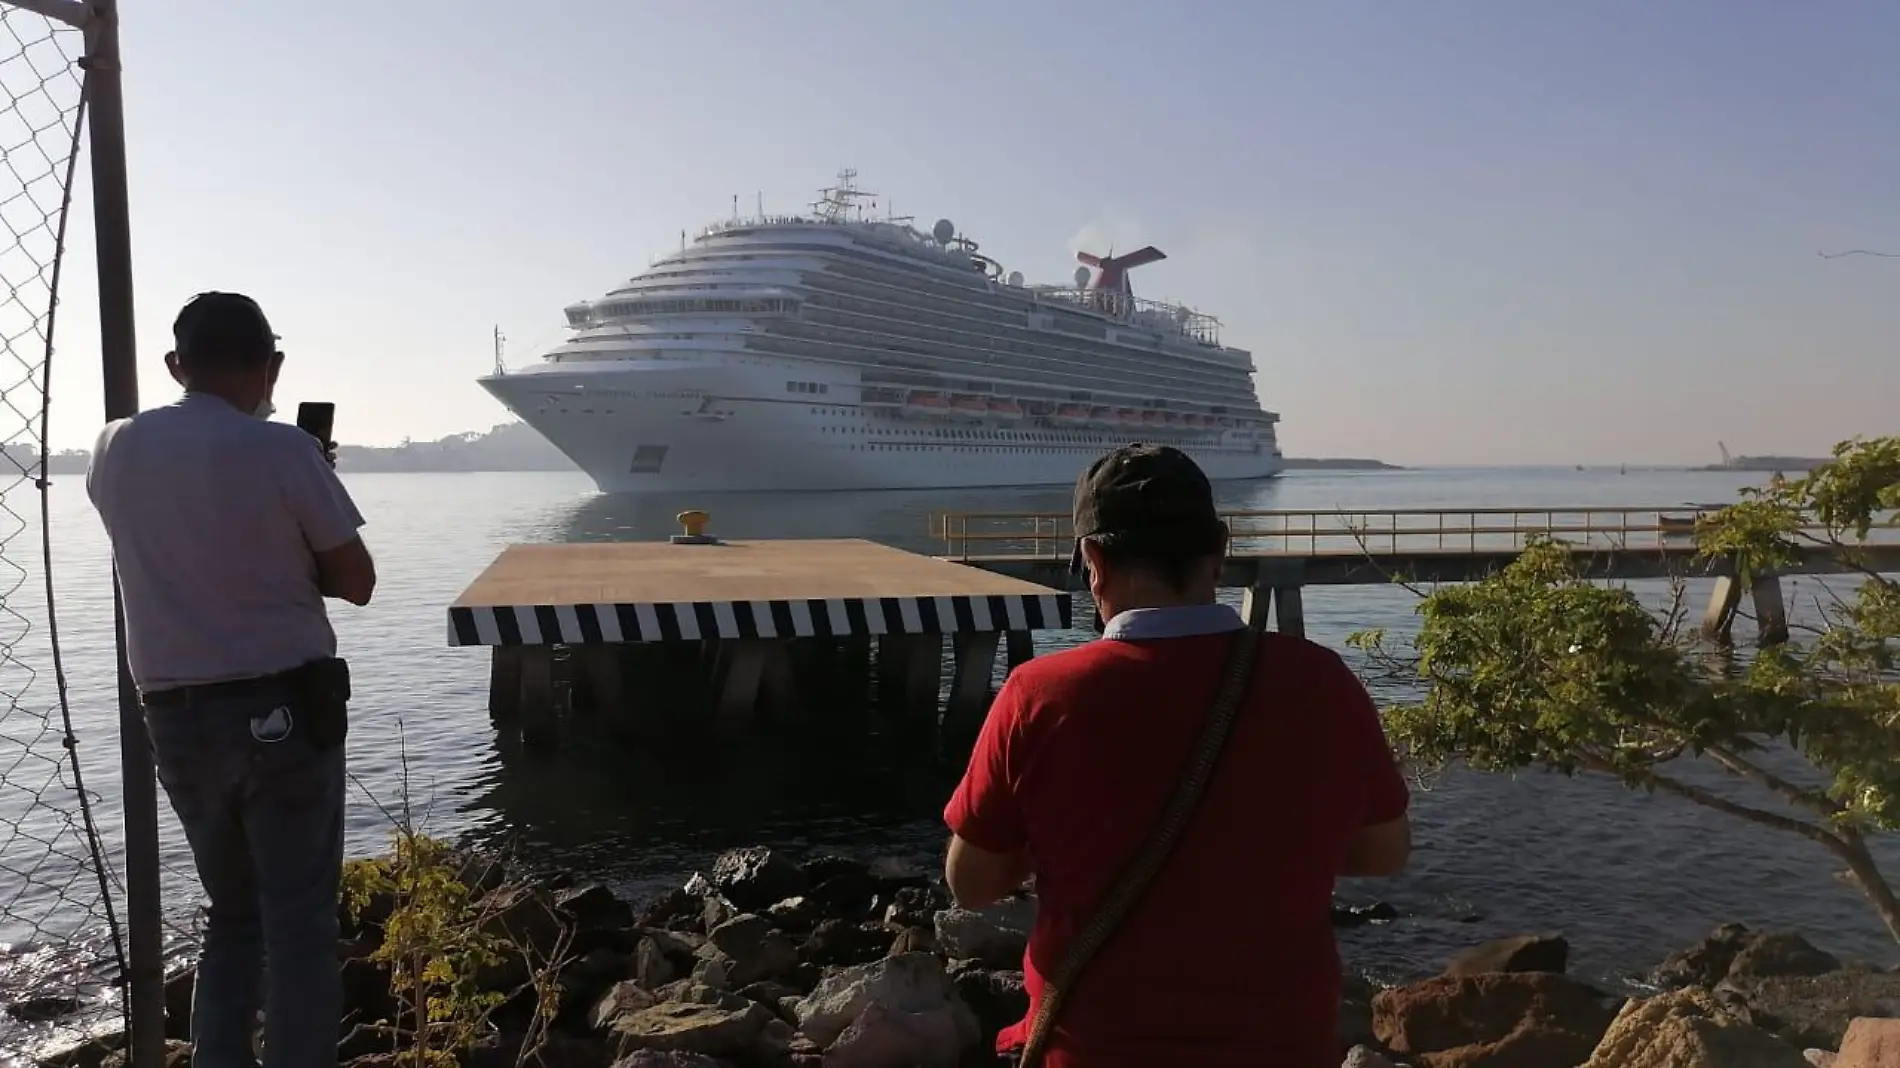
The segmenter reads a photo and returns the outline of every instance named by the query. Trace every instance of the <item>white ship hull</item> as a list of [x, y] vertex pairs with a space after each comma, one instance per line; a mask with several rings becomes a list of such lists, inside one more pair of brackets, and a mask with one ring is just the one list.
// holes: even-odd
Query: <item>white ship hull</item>
[[[578, 368], [551, 364], [481, 380], [483, 387], [564, 453], [605, 492], [654, 494], [681, 491], [818, 491], [1071, 485], [1088, 463], [1112, 447], [1138, 440], [1171, 443], [1189, 453], [1213, 480], [1259, 479], [1280, 474], [1283, 463], [1276, 445], [1213, 428], [1127, 427], [1043, 429], [994, 418], [862, 406], [851, 370], [793, 361], [761, 362], [756, 355], [701, 353], [691, 362], [656, 361]], [[808, 380], [825, 388], [823, 395], [787, 395], [787, 382]]]

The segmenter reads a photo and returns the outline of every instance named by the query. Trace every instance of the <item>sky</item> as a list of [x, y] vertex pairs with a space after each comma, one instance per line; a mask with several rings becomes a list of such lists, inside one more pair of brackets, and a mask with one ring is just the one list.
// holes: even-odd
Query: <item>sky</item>
[[[569, 3], [121, 0], [141, 399], [150, 407], [177, 395], [162, 365], [174, 311], [195, 291], [235, 288], [262, 301], [288, 354], [277, 402], [335, 400], [339, 439], [375, 445], [489, 427], [508, 415], [474, 383], [492, 365], [495, 327], [518, 366], [561, 337], [564, 305], [601, 294], [733, 207], [799, 210], [844, 166], [922, 227], [947, 216], [994, 257], [1038, 282], [1065, 282], [1077, 251], [1157, 244], [1170, 258], [1135, 275], [1138, 294], [1182, 300], [1223, 319], [1227, 343], [1250, 350], [1287, 454], [1372, 456], [1407, 464], [1703, 463], [1718, 452], [1819, 454], [1845, 436], [1900, 432], [1900, 260], [1819, 252], [1900, 249], [1900, 6], [1887, 0], [1596, 2], [1098, 0], [1089, 4], [575, 0]], [[102, 418], [88, 185], [72, 225], [54, 377], [54, 446], [88, 446]]]

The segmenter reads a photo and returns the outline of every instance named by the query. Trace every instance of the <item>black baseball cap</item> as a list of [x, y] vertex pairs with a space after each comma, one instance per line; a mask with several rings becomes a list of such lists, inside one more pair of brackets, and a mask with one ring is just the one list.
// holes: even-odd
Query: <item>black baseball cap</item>
[[1182, 451], [1165, 445], [1134, 443], [1115, 449], [1094, 462], [1077, 481], [1071, 520], [1076, 544], [1071, 562], [1072, 570], [1082, 570], [1081, 539], [1109, 535], [1135, 549], [1212, 544], [1223, 531], [1210, 482], [1195, 462]]
[[262, 361], [275, 351], [278, 338], [261, 308], [253, 298], [237, 293], [211, 291], [198, 294], [181, 309], [173, 324], [174, 348], [181, 361], [233, 362]]

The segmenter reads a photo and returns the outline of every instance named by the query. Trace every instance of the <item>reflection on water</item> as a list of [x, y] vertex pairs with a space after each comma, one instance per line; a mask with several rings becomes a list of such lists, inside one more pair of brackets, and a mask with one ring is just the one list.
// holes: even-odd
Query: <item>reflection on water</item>
[[562, 865], [590, 872], [639, 897], [665, 888], [724, 848], [764, 841], [854, 854], [926, 856], [943, 845], [936, 820], [957, 774], [924, 756], [868, 745], [840, 748], [818, 743], [772, 751], [617, 752], [601, 747], [579, 747], [558, 753], [500, 744], [487, 771], [469, 792], [466, 810], [485, 814], [472, 830], [475, 839], [497, 845], [511, 841], [529, 855], [560, 857]]

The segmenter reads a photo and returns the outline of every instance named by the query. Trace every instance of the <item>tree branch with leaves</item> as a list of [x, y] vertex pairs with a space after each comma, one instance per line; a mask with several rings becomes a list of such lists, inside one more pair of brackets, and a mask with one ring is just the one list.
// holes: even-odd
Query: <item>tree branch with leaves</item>
[[[1799, 478], [1744, 491], [1740, 502], [1701, 519], [1695, 533], [1702, 558], [1731, 564], [1743, 580], [1777, 572], [1818, 551], [1834, 558], [1848, 574], [1815, 605], [1816, 621], [1794, 642], [1761, 651], [1742, 669], [1682, 624], [1679, 594], [1669, 612], [1653, 613], [1629, 591], [1583, 578], [1570, 546], [1536, 541], [1513, 564], [1477, 583], [1439, 587], [1421, 598], [1419, 632], [1407, 643], [1393, 643], [1384, 631], [1361, 632], [1348, 639], [1383, 670], [1402, 672], [1419, 686], [1420, 697], [1386, 709], [1387, 733], [1415, 765], [1434, 769], [1455, 761], [1479, 770], [1545, 769], [1614, 775], [1630, 787], [1660, 791], [1758, 826], [1800, 835], [1841, 860], [1895, 939], [1900, 941], [1900, 902], [1867, 848], [1868, 837], [1900, 828], [1900, 581], [1877, 570], [1865, 549], [1870, 537], [1891, 536], [1900, 501], [1900, 436], [1842, 442], [1829, 463]], [[1701, 761], [1759, 797], [1749, 803], [1693, 784], [1679, 772], [1683, 761]]]

